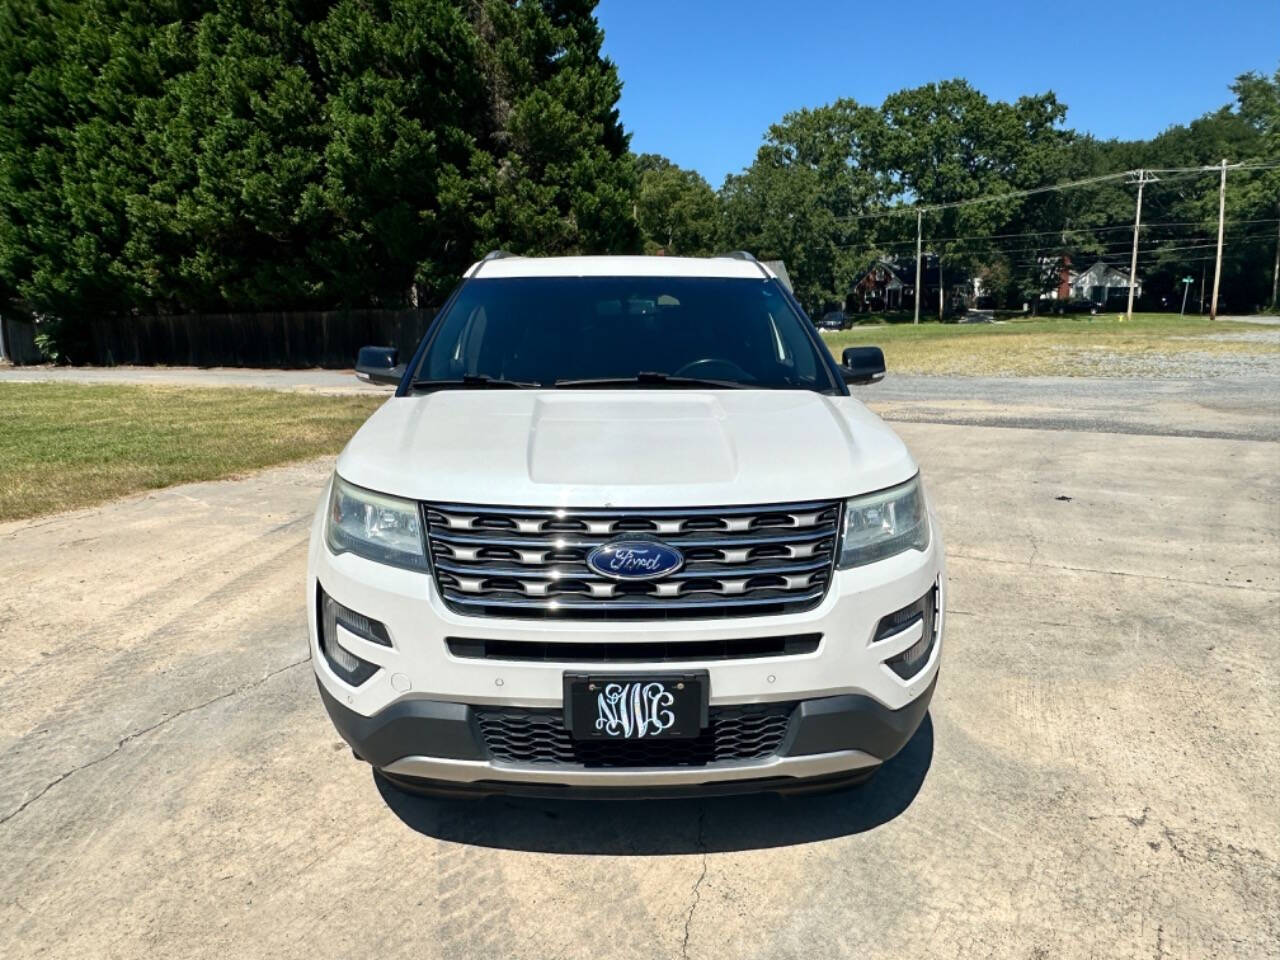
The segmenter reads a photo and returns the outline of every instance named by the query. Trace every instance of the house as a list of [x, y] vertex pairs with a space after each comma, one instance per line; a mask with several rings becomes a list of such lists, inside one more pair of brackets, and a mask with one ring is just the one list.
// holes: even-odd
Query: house
[[[1129, 300], [1129, 270], [1120, 265], [1110, 264], [1104, 260], [1096, 260], [1088, 270], [1079, 270], [1071, 266], [1071, 256], [1043, 257], [1038, 260], [1044, 271], [1044, 279], [1055, 279], [1055, 288], [1041, 294], [1041, 300], [1086, 300], [1103, 307], [1110, 300]], [[1134, 297], [1142, 297], [1142, 279], [1139, 275], [1137, 286], [1134, 290]]]
[[[850, 312], [877, 312], [913, 309], [915, 301], [916, 260], [877, 259], [853, 281], [846, 299], [846, 310]], [[973, 282], [966, 272], [943, 264], [941, 277], [942, 288], [946, 293], [946, 303], [951, 307], [964, 305], [973, 293]], [[939, 268], [937, 255], [926, 253], [921, 266], [922, 307], [937, 308], [939, 293]]]
[[[1088, 300], [1097, 305], [1106, 305], [1111, 299], [1128, 298], [1130, 285], [1129, 269], [1108, 263], [1102, 260], [1098, 260], [1086, 270], [1071, 273], [1069, 280], [1070, 299]], [[1135, 284], [1134, 296], [1142, 296], [1142, 282], [1140, 277]]]
[[[1059, 258], [1041, 258], [1046, 278], [1051, 277], [1057, 282], [1054, 288], [1041, 294], [1040, 300], [1066, 300], [1089, 301], [1097, 305], [1105, 305], [1112, 300], [1127, 299], [1129, 288], [1129, 274], [1126, 267], [1099, 259], [1086, 269], [1078, 269], [1073, 267], [1070, 255]], [[1134, 296], [1141, 296], [1143, 282], [1139, 277]]]

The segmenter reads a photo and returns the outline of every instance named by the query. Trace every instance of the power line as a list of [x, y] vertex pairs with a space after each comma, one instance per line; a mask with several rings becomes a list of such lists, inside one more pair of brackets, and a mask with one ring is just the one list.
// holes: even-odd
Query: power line
[[[961, 207], [979, 203], [997, 202], [1088, 186], [1139, 176], [1140, 170], [1128, 170], [1120, 172], [1022, 190], [987, 196], [934, 204], [903, 204], [883, 210], [832, 218], [837, 222], [845, 222], [899, 215], [910, 212], [924, 213]], [[1178, 174], [1195, 175], [1211, 172], [1220, 173], [1224, 166], [1219, 164], [1210, 166], [1180, 167], [1147, 170], [1147, 174], [1158, 174], [1168, 177]], [[1246, 162], [1225, 165], [1228, 171], [1246, 172], [1279, 168], [1280, 162]]]
[[[1211, 242], [1184, 248], [1179, 248], [1161, 251], [1146, 251], [1150, 253], [1176, 253], [1180, 255], [1172, 259], [1178, 262], [1189, 261], [1198, 261], [1202, 259], [1216, 259], [1216, 254], [1205, 254], [1201, 256], [1182, 256], [1182, 254], [1199, 250], [1205, 250], [1216, 249], [1216, 243]], [[1038, 264], [1053, 267], [1052, 263], [1046, 264], [1043, 258], [1025, 258], [1009, 260], [1009, 264], [1016, 266], [1026, 266]], [[1275, 238], [1263, 237], [1255, 237], [1247, 240], [1233, 241], [1233, 247], [1259, 243], [1273, 243]], [[1224, 258], [1248, 256], [1244, 253], [1236, 251], [1224, 251]]]
[[[1223, 167], [1222, 163], [1204, 166], [1157, 169], [1148, 169], [1149, 173], [1161, 174], [1170, 173], [1204, 173], [1208, 172], [1219, 173]], [[1249, 172], [1255, 170], [1265, 170], [1280, 167], [1280, 162], [1244, 161], [1234, 164], [1226, 164], [1227, 171]]]
[[896, 206], [885, 210], [834, 218], [838, 222], [867, 219], [897, 215], [908, 212], [929, 212], [980, 203], [995, 202], [1079, 187], [1115, 180], [1129, 176], [1131, 171], [1110, 174], [1019, 191], [1014, 191], [986, 197], [978, 197], [945, 203], [924, 205], [916, 204]]
[[[930, 243], [974, 242], [974, 246], [998, 248], [1003, 245], [983, 241], [1014, 240], [1031, 237], [1089, 234], [1132, 230], [1133, 224], [1114, 225], [1075, 227], [1056, 230], [1015, 232], [1002, 234], [964, 235], [930, 238]], [[849, 250], [872, 250], [915, 246], [915, 240], [903, 239], [853, 244], [838, 244], [836, 249]], [[1152, 229], [1210, 225], [1213, 221], [1174, 221], [1146, 223], [1141, 226], [1143, 232]], [[1280, 218], [1261, 218], [1242, 220], [1228, 220], [1225, 225], [1232, 227], [1280, 222]], [[1149, 238], [1145, 243], [1174, 242], [1190, 238], [1184, 237]], [[1115, 244], [1121, 241], [1104, 241], [1102, 245]], [[1129, 246], [1127, 239], [1123, 245]]]

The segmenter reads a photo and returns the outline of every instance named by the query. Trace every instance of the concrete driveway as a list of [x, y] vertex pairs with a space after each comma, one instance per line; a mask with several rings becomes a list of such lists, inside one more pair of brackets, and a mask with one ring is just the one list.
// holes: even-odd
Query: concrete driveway
[[241, 481], [176, 487], [83, 512], [0, 526], [0, 954], [17, 957], [865, 957], [1274, 957], [1280, 954], [1280, 445], [1270, 440], [1096, 432], [1062, 402], [1038, 427], [902, 421], [898, 427], [921, 461], [947, 530], [952, 591], [945, 664], [929, 720], [906, 750], [863, 790], [820, 798], [631, 803], [431, 802], [384, 793], [332, 732], [313, 687], [304, 639], [303, 572], [308, 519], [329, 462], [272, 470]]
[[161, 386], [221, 387], [250, 387], [334, 394], [390, 392], [390, 388], [366, 383], [356, 379], [352, 370], [332, 370], [313, 368], [292, 370], [227, 367], [204, 368], [173, 366], [66, 367], [49, 365], [33, 366], [0, 366], [0, 382], [64, 382], [90, 384], [135, 384]]

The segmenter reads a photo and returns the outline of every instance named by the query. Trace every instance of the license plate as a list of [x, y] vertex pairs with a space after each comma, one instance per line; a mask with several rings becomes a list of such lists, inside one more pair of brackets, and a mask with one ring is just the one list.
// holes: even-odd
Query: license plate
[[565, 674], [565, 722], [573, 738], [583, 740], [615, 739], [620, 740], [695, 738], [707, 724], [709, 676], [703, 671], [680, 674], [612, 675]]

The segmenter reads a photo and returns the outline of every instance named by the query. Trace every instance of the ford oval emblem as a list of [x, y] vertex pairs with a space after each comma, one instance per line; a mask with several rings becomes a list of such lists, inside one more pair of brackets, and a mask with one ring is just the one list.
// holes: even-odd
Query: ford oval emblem
[[661, 578], [677, 571], [684, 565], [684, 556], [679, 550], [661, 542], [640, 537], [627, 537], [613, 540], [595, 547], [587, 554], [586, 563], [590, 569], [606, 577], [617, 580], [647, 580]]

